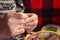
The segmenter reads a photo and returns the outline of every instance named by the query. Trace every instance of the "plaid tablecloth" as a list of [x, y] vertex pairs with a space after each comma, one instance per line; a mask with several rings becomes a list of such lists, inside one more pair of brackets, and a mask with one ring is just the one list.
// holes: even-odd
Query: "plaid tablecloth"
[[30, 12], [31, 14], [33, 12], [37, 14], [39, 17], [38, 19], [39, 21], [37, 28], [34, 30], [36, 31], [40, 30], [42, 27], [43, 26], [49, 24], [53, 24], [60, 25], [60, 0], [23, 0], [23, 1], [25, 8], [25, 12], [28, 13]]

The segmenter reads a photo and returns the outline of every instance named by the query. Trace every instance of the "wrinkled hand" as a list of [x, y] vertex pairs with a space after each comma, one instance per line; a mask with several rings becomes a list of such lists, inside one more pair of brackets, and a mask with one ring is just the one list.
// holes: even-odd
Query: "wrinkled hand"
[[27, 32], [31, 32], [33, 30], [37, 27], [38, 20], [38, 16], [35, 14], [29, 13], [27, 14], [28, 18], [27, 18], [24, 23], [24, 27]]
[[20, 33], [21, 34], [25, 32], [25, 30], [30, 32], [30, 31], [34, 30], [37, 26], [38, 20], [38, 16], [36, 14], [24, 13], [18, 12], [20, 13], [10, 12], [8, 14], [9, 20], [8, 21], [8, 25], [9, 25], [12, 32], [12, 35], [16, 35]]
[[27, 15], [23, 13], [19, 12], [20, 13], [13, 12], [9, 12], [8, 15], [8, 24], [11, 31], [11, 33], [13, 36], [16, 35], [21, 34], [25, 32], [24, 25], [23, 27], [24, 22], [27, 17]]
[[24, 13], [18, 12], [20, 13], [14, 12], [9, 12], [5, 14], [3, 20], [0, 20], [1, 24], [0, 22], [1, 26], [0, 24], [1, 28], [0, 26], [0, 39], [3, 39], [9, 37], [13, 37], [17, 35], [22, 34], [26, 31], [24, 30], [28, 31], [31, 31], [35, 29], [37, 25], [38, 21], [37, 20], [37, 15], [35, 14], [30, 14], [26, 13], [28, 14]]

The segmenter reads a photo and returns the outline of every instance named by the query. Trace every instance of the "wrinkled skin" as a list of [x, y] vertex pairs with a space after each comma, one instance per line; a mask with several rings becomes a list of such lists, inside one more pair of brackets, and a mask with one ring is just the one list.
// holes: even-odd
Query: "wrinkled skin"
[[38, 20], [38, 16], [36, 14], [32, 14], [28, 13], [29, 14], [19, 12], [19, 13], [14, 12], [10, 12], [6, 14], [5, 15], [2, 22], [2, 20], [0, 20], [0, 25], [1, 23], [0, 27], [1, 25], [0, 32], [0, 36], [1, 34], [0, 39], [9, 37], [13, 37], [19, 34], [23, 34], [25, 31], [26, 30], [27, 31], [28, 29], [29, 32], [33, 30], [37, 27]]
[[26, 31], [30, 32], [36, 28], [38, 21], [38, 16], [35, 14], [27, 14], [28, 16], [29, 17], [25, 20], [24, 27]]

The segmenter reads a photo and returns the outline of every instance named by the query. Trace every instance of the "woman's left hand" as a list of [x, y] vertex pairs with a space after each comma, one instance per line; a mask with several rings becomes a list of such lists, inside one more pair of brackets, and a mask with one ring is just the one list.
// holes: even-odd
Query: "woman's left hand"
[[30, 15], [28, 12], [27, 16], [29, 17], [25, 20], [24, 25], [24, 27], [27, 32], [29, 32], [33, 30], [37, 27], [38, 20], [38, 16], [35, 14], [30, 13]]

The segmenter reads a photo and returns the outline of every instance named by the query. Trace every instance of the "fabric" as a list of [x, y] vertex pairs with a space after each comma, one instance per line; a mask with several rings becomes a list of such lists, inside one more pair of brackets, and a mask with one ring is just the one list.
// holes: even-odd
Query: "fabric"
[[24, 40], [24, 36], [20, 35], [17, 35], [17, 36], [4, 39], [1, 40]]
[[4, 13], [3, 14], [7, 12], [10, 12], [13, 11], [11, 12], [16, 11], [15, 8], [16, 7], [15, 2], [14, 0], [0, 0], [0, 13]]
[[34, 30], [36, 31], [40, 30], [42, 27], [43, 26], [49, 24], [53, 24], [60, 25], [60, 0], [23, 0], [23, 1], [25, 8], [25, 12], [28, 13], [32, 13], [32, 12], [37, 14], [39, 16], [38, 20], [39, 22], [37, 28]]

